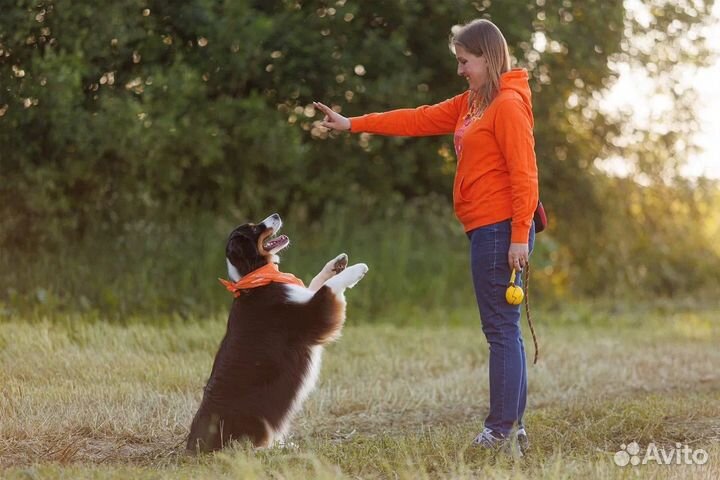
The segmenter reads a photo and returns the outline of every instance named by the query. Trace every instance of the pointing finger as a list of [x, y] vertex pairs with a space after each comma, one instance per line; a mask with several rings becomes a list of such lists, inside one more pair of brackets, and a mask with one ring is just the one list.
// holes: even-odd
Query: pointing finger
[[330, 108], [323, 104], [319, 102], [313, 102], [315, 106], [319, 108], [321, 111], [327, 115], [329, 115], [329, 113], [331, 110]]

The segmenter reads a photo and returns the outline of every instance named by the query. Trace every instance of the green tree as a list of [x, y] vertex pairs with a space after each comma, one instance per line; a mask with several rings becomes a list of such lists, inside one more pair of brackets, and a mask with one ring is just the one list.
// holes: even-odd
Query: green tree
[[[691, 92], [678, 89], [679, 64], [701, 64], [707, 55], [698, 27], [707, 21], [712, 1], [680, 3], [658, 0], [647, 2], [644, 17], [627, 12], [620, 0], [576, 2], [567, 0], [457, 1], [450, 2], [320, 1], [123, 0], [102, 5], [86, 0], [2, 0], [0, 22], [0, 242], [2, 248], [26, 249], [90, 235], [99, 230], [115, 231], [140, 220], [189, 218], [199, 211], [248, 218], [274, 210], [318, 217], [331, 205], [354, 203], [371, 212], [382, 211], [389, 198], [449, 198], [454, 164], [450, 138], [394, 138], [346, 135], [331, 139], [315, 125], [319, 117], [311, 106], [314, 99], [333, 104], [349, 115], [437, 102], [466, 89], [446, 44], [451, 25], [480, 17], [489, 18], [502, 28], [517, 64], [531, 71], [542, 198], [553, 218], [548, 238], [556, 268], [566, 277], [582, 281], [593, 292], [618, 268], [619, 256], [606, 254], [600, 268], [596, 252], [635, 245], [614, 230], [619, 223], [638, 220], [621, 208], [608, 208], [607, 196], [621, 199], [639, 190], [634, 183], [611, 180], [595, 166], [598, 159], [620, 155], [632, 161], [643, 181], [669, 196], [664, 187], [692, 147], [686, 137], [692, 126]], [[611, 66], [619, 61], [643, 64], [676, 103], [671, 129], [628, 131], [624, 116], [607, 116], [599, 107], [599, 98], [618, 76]], [[680, 183], [679, 200], [692, 209], [692, 198]]]

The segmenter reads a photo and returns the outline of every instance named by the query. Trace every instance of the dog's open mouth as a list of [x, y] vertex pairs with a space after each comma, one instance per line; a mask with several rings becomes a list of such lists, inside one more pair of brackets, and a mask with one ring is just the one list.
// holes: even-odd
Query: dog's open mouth
[[275, 253], [285, 247], [289, 244], [289, 238], [285, 235], [281, 235], [274, 238], [267, 240], [263, 243], [263, 247], [267, 252], [271, 253]]
[[289, 245], [290, 242], [288, 237], [285, 235], [273, 236], [275, 232], [271, 229], [267, 235], [263, 237], [261, 241], [261, 245], [263, 250], [268, 254], [275, 254]]

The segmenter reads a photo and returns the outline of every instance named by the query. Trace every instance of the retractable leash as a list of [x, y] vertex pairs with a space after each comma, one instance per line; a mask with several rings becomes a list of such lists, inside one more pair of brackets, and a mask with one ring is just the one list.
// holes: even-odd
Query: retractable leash
[[532, 335], [535, 353], [534, 356], [533, 364], [537, 363], [539, 352], [539, 348], [534, 328], [531, 317], [529, 305], [529, 277], [530, 263], [527, 262], [524, 273], [524, 281], [525, 293], [523, 289], [515, 284], [516, 270], [513, 269], [508, 287], [506, 291], [506, 299], [509, 304], [513, 305], [517, 305], [521, 304], [524, 298], [527, 319]]

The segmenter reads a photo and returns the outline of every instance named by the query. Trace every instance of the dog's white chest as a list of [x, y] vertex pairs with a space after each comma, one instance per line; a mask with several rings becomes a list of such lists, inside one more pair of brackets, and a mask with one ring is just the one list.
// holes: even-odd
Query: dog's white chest
[[310, 289], [295, 285], [290, 285], [285, 285], [285, 291], [288, 303], [300, 304], [304, 304], [309, 302], [313, 297], [315, 293]]

